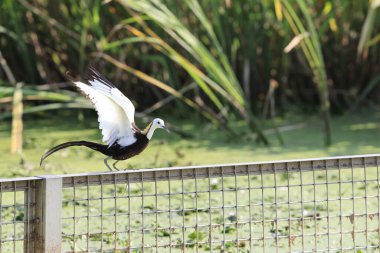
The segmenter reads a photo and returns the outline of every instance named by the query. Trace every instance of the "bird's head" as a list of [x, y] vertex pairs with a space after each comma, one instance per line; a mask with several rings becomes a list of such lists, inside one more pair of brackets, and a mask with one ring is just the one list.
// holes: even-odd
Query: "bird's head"
[[158, 118], [157, 118], [153, 120], [152, 123], [152, 127], [156, 128], [154, 129], [161, 128], [167, 131], [168, 132], [169, 132], [168, 128], [165, 125], [164, 121], [162, 119]]
[[158, 118], [155, 118], [149, 125], [146, 130], [146, 134], [149, 140], [152, 136], [155, 130], [159, 128], [166, 130], [168, 132], [170, 132], [168, 128], [165, 125], [164, 121], [162, 119]]

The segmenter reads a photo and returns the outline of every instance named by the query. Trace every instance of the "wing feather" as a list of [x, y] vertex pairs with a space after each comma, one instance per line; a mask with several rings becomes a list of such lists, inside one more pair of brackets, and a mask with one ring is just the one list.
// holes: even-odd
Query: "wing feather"
[[134, 131], [131, 126], [131, 124], [123, 108], [111, 98], [103, 93], [103, 91], [99, 89], [99, 90], [82, 82], [74, 82], [75, 85], [90, 99], [94, 106], [98, 114], [99, 128], [101, 129], [103, 137], [103, 142], [106, 142], [109, 146], [113, 145], [116, 141], [120, 139], [124, 139], [125, 144], [132, 143], [136, 140], [134, 136]]
[[117, 141], [121, 145], [129, 145], [136, 141], [134, 134], [136, 131], [134, 125], [134, 118], [135, 108], [131, 101], [106, 78], [95, 69], [93, 67], [89, 67], [84, 82], [74, 82], [75, 85], [91, 100], [98, 114], [99, 128], [102, 130], [103, 140], [105, 142], [110, 146]]
[[127, 116], [129, 123], [132, 128], [132, 123], [134, 123], [135, 108], [132, 102], [118, 89], [107, 79], [102, 75], [98, 71], [91, 66], [88, 70], [86, 79], [91, 86], [96, 90], [109, 97], [122, 108], [125, 112]]

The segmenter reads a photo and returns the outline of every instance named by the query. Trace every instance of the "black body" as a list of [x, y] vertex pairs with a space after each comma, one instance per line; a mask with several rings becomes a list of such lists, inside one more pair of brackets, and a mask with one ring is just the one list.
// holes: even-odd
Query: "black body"
[[115, 160], [125, 160], [130, 158], [141, 153], [147, 146], [149, 142], [149, 140], [146, 135], [140, 132], [137, 132], [134, 134], [137, 140], [136, 142], [128, 146], [120, 146], [116, 141], [112, 146], [108, 147], [107, 145], [91, 142], [85, 141], [77, 141], [67, 142], [56, 146], [51, 149], [44, 154], [41, 158], [40, 164], [42, 164], [43, 160], [55, 152], [67, 147], [74, 146], [84, 146], [92, 149], [96, 151], [100, 152], [105, 155], [111, 157]]
[[110, 147], [111, 151], [109, 151], [109, 155], [107, 156], [111, 156], [114, 160], [125, 160], [137, 155], [141, 153], [147, 146], [149, 142], [149, 140], [146, 136], [146, 135], [139, 132], [137, 132], [134, 134], [137, 140], [136, 142], [128, 146], [120, 146], [120, 145], [116, 143]]

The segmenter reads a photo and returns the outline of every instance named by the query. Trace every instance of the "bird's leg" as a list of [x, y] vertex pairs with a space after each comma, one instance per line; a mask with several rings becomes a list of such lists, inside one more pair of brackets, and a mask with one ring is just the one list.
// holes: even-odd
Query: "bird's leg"
[[120, 170], [116, 167], [116, 164], [121, 160], [116, 160], [113, 164], [113, 168], [118, 171]]
[[104, 161], [104, 162], [108, 169], [112, 172], [112, 169], [109, 165], [107, 161], [109, 161], [107, 160], [111, 158], [111, 156], [109, 156], [105, 158]]

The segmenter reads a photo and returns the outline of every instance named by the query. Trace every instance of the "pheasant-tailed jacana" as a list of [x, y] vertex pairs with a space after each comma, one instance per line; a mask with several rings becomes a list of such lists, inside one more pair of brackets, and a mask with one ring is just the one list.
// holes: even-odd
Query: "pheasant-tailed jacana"
[[158, 118], [154, 119], [144, 130], [140, 130], [135, 124], [134, 119], [135, 108], [131, 101], [125, 96], [109, 81], [96, 70], [92, 67], [89, 67], [86, 78], [83, 82], [79, 81], [72, 81], [76, 86], [86, 97], [90, 99], [98, 114], [99, 128], [102, 130], [103, 140], [107, 145], [86, 141], [73, 141], [64, 143], [54, 147], [45, 153], [41, 158], [40, 166], [48, 156], [61, 149], [72, 146], [84, 146], [102, 153], [107, 156], [103, 161], [110, 171], [112, 170], [108, 163], [109, 158], [116, 160], [113, 164], [113, 168], [117, 170], [116, 163], [122, 160], [128, 159], [141, 153], [147, 146], [154, 132], [158, 128], [166, 129], [169, 132], [165, 125], [163, 120]]

